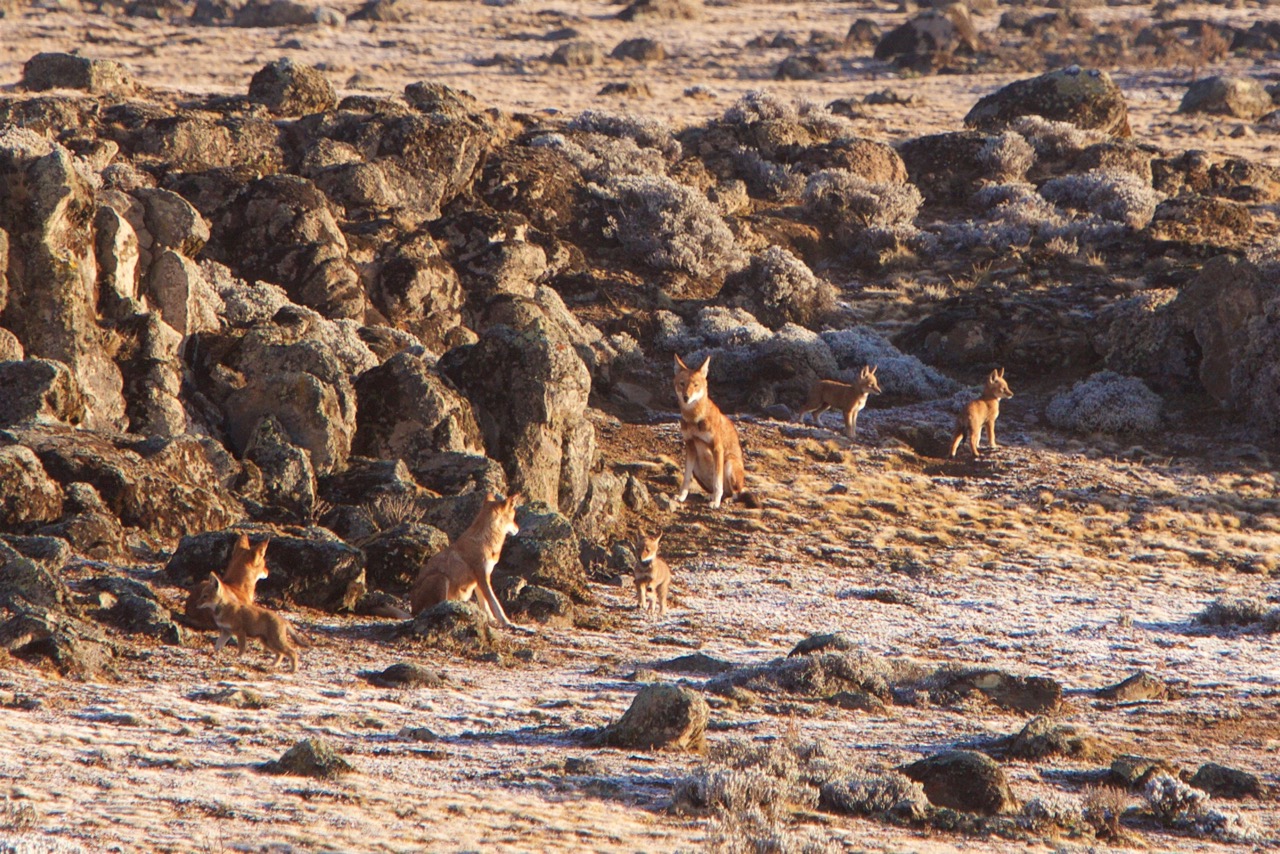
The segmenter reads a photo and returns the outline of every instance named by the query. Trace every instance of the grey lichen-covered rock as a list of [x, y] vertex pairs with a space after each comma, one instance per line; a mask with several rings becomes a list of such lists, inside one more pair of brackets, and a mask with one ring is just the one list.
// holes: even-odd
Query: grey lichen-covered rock
[[891, 700], [893, 683], [918, 678], [920, 674], [889, 661], [864, 652], [824, 652], [780, 659], [763, 664], [738, 668], [718, 676], [707, 683], [707, 690], [730, 696], [737, 688], [764, 694], [781, 692], [795, 695], [825, 699], [846, 691], [863, 691], [883, 700]]
[[595, 600], [586, 582], [586, 574], [581, 562], [579, 539], [570, 521], [545, 505], [531, 503], [520, 506], [516, 520], [521, 532], [506, 541], [496, 572], [499, 576], [518, 576], [533, 584], [544, 586], [567, 594], [576, 601], [587, 603]]
[[1083, 761], [1107, 761], [1115, 754], [1114, 748], [1105, 741], [1088, 733], [1075, 725], [1059, 722], [1044, 716], [1035, 716], [1020, 731], [998, 741], [984, 750], [1001, 755], [1026, 760], [1038, 760], [1051, 756], [1067, 756]]
[[332, 86], [320, 71], [314, 67], [286, 58], [267, 65], [254, 74], [249, 86], [248, 97], [250, 101], [263, 104], [275, 115], [286, 116], [299, 116], [322, 112], [333, 109], [338, 101]]
[[620, 20], [627, 21], [692, 20], [701, 17], [703, 10], [703, 0], [635, 0], [616, 15]]
[[1262, 797], [1263, 787], [1257, 775], [1215, 763], [1204, 763], [1188, 781], [1191, 786], [1204, 790], [1215, 797], [1234, 799], [1241, 799], [1249, 797]]
[[75, 483], [89, 483], [99, 494], [107, 512], [126, 526], [139, 528], [150, 536], [176, 538], [191, 530], [218, 530], [243, 517], [243, 505], [225, 486], [218, 446], [207, 446], [194, 436], [148, 438], [45, 426], [10, 429], [14, 437], [36, 453], [48, 475], [66, 488]]
[[498, 639], [484, 611], [473, 602], [445, 601], [423, 611], [402, 625], [398, 631], [400, 635], [421, 640], [431, 647], [454, 653], [469, 654], [486, 653], [494, 648]]
[[0, 234], [5, 234], [0, 254], [7, 257], [21, 251], [21, 263], [8, 262], [0, 281], [6, 284], [4, 325], [21, 340], [28, 358], [56, 360], [68, 366], [85, 395], [83, 426], [119, 430], [125, 422], [121, 375], [109, 349], [111, 339], [99, 326], [93, 187], [69, 150], [31, 131], [11, 126], [0, 132], [0, 184], [22, 188], [22, 192], [0, 194]]
[[1034, 115], [1055, 121], [1069, 122], [1080, 128], [1101, 130], [1112, 135], [1126, 137], [1131, 135], [1124, 94], [1105, 71], [1071, 66], [1042, 74], [1034, 78], [1018, 81], [980, 99], [964, 118], [966, 126], [989, 132], [1007, 129], [1021, 116]]
[[1174, 316], [1180, 330], [1189, 330], [1201, 355], [1195, 370], [1203, 389], [1216, 400], [1245, 413], [1252, 422], [1272, 434], [1280, 432], [1276, 391], [1280, 371], [1276, 358], [1280, 351], [1280, 285], [1256, 266], [1246, 261], [1221, 256], [1210, 260], [1193, 280], [1179, 290], [1177, 298], [1165, 309]]
[[1168, 699], [1170, 695], [1169, 686], [1163, 681], [1145, 671], [1140, 671], [1114, 685], [1098, 689], [1096, 695], [1101, 699], [1119, 703], [1126, 703]]
[[799, 641], [788, 654], [788, 657], [829, 652], [845, 652], [857, 650], [860, 645], [857, 639], [852, 634], [836, 632], [838, 633], [823, 633], [809, 636]]
[[522, 623], [531, 621], [555, 628], [572, 628], [574, 624], [575, 608], [569, 596], [559, 591], [532, 584], [523, 584], [516, 595], [504, 601], [504, 609], [510, 618]]
[[1035, 714], [1047, 714], [1058, 708], [1062, 700], [1062, 684], [1048, 677], [1027, 677], [992, 669], [969, 669], [953, 670], [944, 668], [933, 677], [932, 693], [942, 702], [953, 702], [976, 694], [1001, 708]]
[[125, 531], [119, 520], [106, 505], [97, 489], [90, 483], [70, 483], [65, 486], [64, 515], [55, 522], [37, 529], [36, 534], [65, 539], [74, 551], [85, 556], [102, 560], [121, 560], [127, 553]]
[[22, 603], [42, 609], [60, 609], [68, 599], [68, 592], [62, 581], [47, 568], [23, 555], [6, 543], [0, 541], [0, 607], [12, 608], [15, 604]]
[[905, 140], [897, 147], [911, 181], [927, 201], [934, 203], [967, 203], [983, 183], [999, 178], [1010, 181], [1021, 181], [1032, 162], [998, 162], [992, 158], [996, 136], [976, 131], [962, 131], [928, 135]]
[[29, 91], [43, 91], [55, 89], [78, 89], [97, 95], [111, 95], [128, 96], [136, 90], [136, 85], [121, 63], [109, 60], [96, 60], [68, 53], [47, 52], [36, 54], [24, 64], [20, 86]]
[[236, 275], [249, 281], [260, 280], [281, 284], [295, 303], [310, 307], [330, 318], [364, 318], [369, 303], [354, 263], [349, 259], [347, 242], [328, 199], [313, 182], [295, 175], [278, 174], [261, 178], [244, 186], [216, 216], [207, 256], [230, 267]]
[[470, 402], [420, 357], [403, 351], [364, 373], [356, 380], [355, 387], [358, 402], [353, 452], [366, 456], [401, 459], [411, 468], [442, 452], [483, 452], [483, 441]]
[[594, 427], [584, 418], [591, 384], [589, 371], [563, 332], [540, 313], [518, 328], [501, 323], [485, 330], [478, 343], [453, 349], [440, 360], [439, 370], [462, 388], [473, 404], [488, 454], [503, 464], [511, 490], [522, 493], [529, 501], [541, 501], [569, 515], [576, 513], [586, 495], [595, 455]]
[[46, 660], [64, 676], [87, 680], [115, 677], [114, 661], [119, 651], [99, 627], [60, 611], [21, 606], [11, 610], [12, 616], [0, 623], [0, 649], [6, 649], [17, 658], [30, 661]]
[[984, 815], [995, 815], [1013, 812], [1019, 804], [1010, 788], [1002, 767], [988, 756], [972, 751], [947, 751], [899, 768], [906, 776], [921, 783], [930, 802], [934, 805]]
[[911, 19], [884, 35], [875, 46], [874, 59], [897, 59], [901, 62], [916, 65], [932, 61], [943, 62], [958, 54], [972, 54], [981, 49], [982, 40], [964, 4], [952, 3], [941, 9], [931, 9]]
[[390, 666], [381, 671], [361, 671], [358, 675], [375, 685], [382, 687], [417, 688], [438, 688], [443, 686], [447, 679], [445, 673], [411, 662], [401, 662]]
[[433, 556], [446, 548], [450, 542], [448, 536], [438, 528], [418, 523], [406, 522], [382, 532], [360, 545], [365, 555], [367, 580], [371, 589], [403, 593], [408, 590], [419, 570]]
[[155, 638], [167, 644], [182, 646], [185, 641], [185, 632], [175, 621], [169, 609], [160, 603], [154, 592], [146, 585], [131, 579], [109, 576], [100, 576], [91, 580], [90, 588], [98, 591], [107, 603], [96, 616], [100, 620], [131, 634], [140, 634]]
[[331, 779], [355, 771], [354, 767], [342, 757], [332, 745], [320, 738], [309, 738], [295, 744], [277, 760], [265, 763], [258, 768], [265, 773], [284, 774]]
[[930, 809], [929, 800], [921, 784], [900, 773], [890, 772], [885, 774], [836, 780], [823, 784], [820, 791], [819, 807], [830, 812], [851, 815], [889, 816], [900, 820], [917, 821], [924, 818]]
[[1162, 774], [1176, 775], [1176, 769], [1165, 760], [1132, 754], [1122, 754], [1112, 761], [1108, 774], [1109, 781], [1128, 790], [1137, 790], [1145, 786], [1152, 778]]
[[1163, 200], [1156, 208], [1146, 231], [1147, 236], [1154, 241], [1170, 242], [1217, 247], [1228, 247], [1242, 244], [1254, 232], [1255, 220], [1247, 205], [1220, 198], [1192, 194]]
[[602, 48], [595, 42], [588, 39], [576, 39], [558, 46], [548, 57], [549, 63], [563, 65], [569, 67], [578, 67], [600, 65], [604, 60], [604, 54]]
[[709, 708], [704, 698], [693, 690], [666, 683], [656, 683], [642, 688], [622, 718], [600, 731], [597, 737], [602, 744], [625, 749], [657, 750], [662, 749], [701, 752], [705, 745], [705, 732], [709, 717]]
[[266, 415], [259, 422], [248, 442], [244, 457], [261, 471], [263, 478], [263, 498], [266, 503], [282, 510], [291, 518], [302, 521], [309, 520], [317, 500], [317, 479], [309, 453], [291, 442], [279, 421], [274, 415]]
[[80, 424], [85, 418], [86, 404], [81, 386], [65, 363], [47, 359], [28, 359], [24, 361], [0, 362], [0, 427], [41, 419], [57, 420], [72, 426]]
[[39, 459], [31, 449], [21, 445], [0, 446], [0, 530], [13, 531], [34, 524], [55, 521], [63, 514], [63, 492], [58, 483], [48, 476]]
[[1046, 416], [1051, 424], [1057, 428], [1083, 433], [1149, 433], [1158, 429], [1161, 423], [1162, 399], [1137, 378], [1122, 376], [1110, 371], [1096, 373], [1054, 396], [1046, 410]]
[[1228, 116], [1252, 121], [1275, 109], [1272, 99], [1261, 81], [1251, 78], [1224, 76], [1213, 76], [1193, 82], [1183, 97], [1178, 109], [1179, 113], [1203, 113]]

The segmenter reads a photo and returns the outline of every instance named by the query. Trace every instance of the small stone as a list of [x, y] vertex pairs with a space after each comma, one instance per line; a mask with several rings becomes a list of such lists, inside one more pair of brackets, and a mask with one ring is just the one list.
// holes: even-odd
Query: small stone
[[1096, 693], [1099, 698], [1119, 703], [1125, 703], [1169, 699], [1169, 689], [1165, 683], [1144, 671], [1139, 671], [1117, 684], [1099, 689]]
[[311, 738], [298, 742], [277, 760], [262, 764], [259, 768], [265, 773], [297, 775], [330, 779], [355, 770], [331, 745], [320, 739]]
[[438, 688], [443, 686], [447, 677], [442, 672], [412, 663], [396, 663], [379, 672], [371, 671], [361, 671], [358, 675], [375, 685], [382, 687], [417, 687]]
[[411, 727], [405, 726], [398, 733], [398, 737], [404, 740], [423, 742], [434, 742], [439, 740], [439, 736], [427, 727]]

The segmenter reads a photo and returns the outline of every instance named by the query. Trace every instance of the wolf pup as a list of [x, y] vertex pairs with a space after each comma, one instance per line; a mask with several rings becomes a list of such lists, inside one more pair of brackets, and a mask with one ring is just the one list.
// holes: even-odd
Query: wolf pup
[[[223, 573], [223, 583], [231, 595], [246, 604], [254, 604], [257, 581], [269, 576], [264, 556], [269, 543], [269, 538], [263, 540], [256, 545], [251, 545], [248, 534], [241, 534], [233, 549], [230, 559]], [[192, 591], [186, 602], [184, 613], [194, 628], [215, 629], [211, 611], [200, 607], [212, 598], [216, 588], [211, 579], [199, 583]]]
[[854, 441], [856, 434], [856, 423], [859, 412], [865, 407], [869, 395], [881, 393], [876, 374], [878, 367], [863, 366], [854, 385], [827, 379], [819, 380], [811, 388], [806, 402], [798, 418], [802, 423], [806, 415], [811, 414], [816, 425], [822, 412], [832, 408], [842, 411], [848, 438]]
[[684, 474], [681, 490], [676, 500], [682, 503], [686, 500], [692, 483], [696, 479], [701, 488], [710, 494], [712, 508], [720, 507], [724, 495], [741, 500], [748, 507], [759, 506], [754, 497], [746, 490], [743, 457], [736, 429], [733, 424], [709, 398], [707, 380], [710, 357], [696, 370], [689, 368], [676, 354], [675, 359], [674, 389], [680, 406], [681, 430], [684, 443]]
[[980, 433], [984, 425], [987, 429], [990, 447], [994, 449], [998, 448], [995, 435], [995, 423], [999, 413], [999, 403], [1001, 399], [1011, 398], [1013, 394], [1004, 378], [1004, 369], [992, 370], [988, 377], [982, 394], [979, 399], [969, 402], [957, 415], [954, 435], [950, 455], [954, 457], [965, 435], [969, 436], [971, 449], [975, 457], [979, 456]]
[[210, 572], [210, 581], [214, 586], [214, 592], [210, 600], [203, 603], [198, 607], [212, 611], [214, 621], [221, 634], [215, 644], [215, 655], [220, 652], [233, 635], [237, 638], [238, 648], [237, 656], [243, 656], [249, 637], [260, 639], [265, 649], [276, 654], [272, 666], [277, 667], [286, 656], [290, 659], [290, 672], [296, 672], [298, 668], [298, 652], [291, 638], [291, 627], [284, 618], [263, 607], [242, 602], [235, 596], [217, 574]]
[[650, 538], [641, 530], [635, 544], [635, 549], [639, 559], [639, 563], [635, 572], [634, 583], [637, 595], [637, 609], [647, 612], [656, 609], [659, 615], [665, 614], [671, 575], [670, 567], [657, 553], [662, 533]]
[[425, 609], [447, 600], [466, 601], [478, 589], [477, 599], [491, 621], [496, 621], [506, 628], [514, 629], [495, 594], [491, 582], [491, 574], [498, 561], [505, 538], [518, 533], [519, 529], [515, 522], [515, 512], [522, 498], [517, 494], [503, 499], [489, 493], [471, 525], [449, 546], [432, 557], [419, 571], [410, 592], [411, 613], [416, 615]]

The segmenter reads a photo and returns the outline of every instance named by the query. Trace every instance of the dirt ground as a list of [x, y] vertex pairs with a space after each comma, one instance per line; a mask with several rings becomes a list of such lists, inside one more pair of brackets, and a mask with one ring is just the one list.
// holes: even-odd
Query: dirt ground
[[[637, 614], [629, 587], [592, 585], [605, 611], [601, 630], [542, 628], [533, 638], [518, 634], [498, 664], [441, 656], [430, 648], [380, 640], [382, 621], [309, 612], [291, 615], [317, 642], [297, 675], [270, 671], [256, 647], [243, 662], [211, 655], [211, 634], [184, 648], [152, 646], [123, 661], [121, 683], [81, 684], [20, 667], [0, 674], [9, 705], [0, 714], [11, 839], [58, 841], [90, 851], [354, 850], [617, 851], [698, 849], [707, 843], [706, 823], [666, 812], [672, 784], [700, 763], [697, 756], [636, 753], [590, 747], [586, 731], [618, 718], [653, 664], [696, 650], [739, 665], [768, 662], [814, 632], [849, 631], [867, 653], [1053, 677], [1064, 684], [1064, 719], [1129, 750], [1192, 769], [1209, 760], [1253, 771], [1273, 787], [1280, 730], [1276, 636], [1198, 628], [1191, 618], [1217, 596], [1277, 594], [1275, 582], [1237, 568], [1275, 560], [1277, 484], [1267, 451], [1195, 437], [1142, 448], [1069, 441], [1028, 424], [1035, 402], [1014, 400], [1002, 422], [1000, 450], [980, 461], [923, 458], [891, 437], [896, 422], [938, 417], [917, 408], [863, 412], [861, 441], [852, 445], [829, 428], [765, 421], [743, 423], [752, 483], [765, 507], [714, 512], [699, 493], [665, 519], [665, 553], [675, 570], [674, 607], [663, 620]], [[759, 708], [713, 707], [710, 738], [778, 739], [796, 725], [859, 769], [883, 770], [950, 746], [978, 742], [1020, 730], [1026, 717], [985, 706], [891, 706], [885, 714], [851, 711], [800, 697]], [[797, 823], [856, 850], [1027, 850], [1027, 843], [921, 834], [889, 825], [813, 813]], [[614, 424], [600, 423], [606, 458], [641, 476], [655, 493], [675, 490], [676, 424]], [[304, 737], [331, 741], [358, 771], [330, 783], [255, 771]], [[1018, 798], [1075, 793], [1098, 764], [1059, 758], [1006, 764]], [[357, 673], [409, 660], [445, 671], [446, 688], [374, 688]], [[1091, 694], [1143, 669], [1174, 686], [1172, 700], [1115, 705]], [[1273, 839], [1280, 831], [1274, 800], [1231, 803]], [[1157, 850], [1216, 850], [1213, 844], [1149, 828], [1140, 837]], [[196, 697], [229, 686], [258, 693], [264, 708], [237, 709]], [[178, 608], [183, 591], [160, 586], [155, 565], [131, 569]], [[436, 739], [419, 743], [401, 731], [426, 726]]]

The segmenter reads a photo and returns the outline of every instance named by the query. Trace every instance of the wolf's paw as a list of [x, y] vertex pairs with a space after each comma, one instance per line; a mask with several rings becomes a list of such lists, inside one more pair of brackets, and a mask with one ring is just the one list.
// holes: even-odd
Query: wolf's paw
[[688, 490], [684, 490], [676, 496], [675, 500], [680, 503], [686, 502], [688, 495]]

